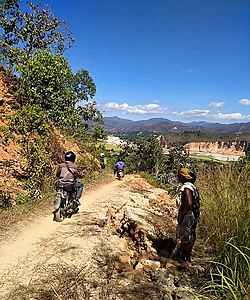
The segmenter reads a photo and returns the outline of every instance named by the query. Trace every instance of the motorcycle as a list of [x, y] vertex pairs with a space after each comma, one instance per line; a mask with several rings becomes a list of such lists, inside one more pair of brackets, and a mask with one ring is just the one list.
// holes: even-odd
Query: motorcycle
[[63, 183], [59, 181], [55, 183], [56, 196], [54, 202], [54, 204], [53, 221], [60, 222], [61, 222], [66, 218], [70, 218], [71, 216], [79, 211], [78, 207], [79, 203], [76, 199], [76, 190], [73, 183]]
[[123, 170], [118, 170], [117, 175], [118, 180], [122, 180], [123, 176], [124, 178], [124, 174]]

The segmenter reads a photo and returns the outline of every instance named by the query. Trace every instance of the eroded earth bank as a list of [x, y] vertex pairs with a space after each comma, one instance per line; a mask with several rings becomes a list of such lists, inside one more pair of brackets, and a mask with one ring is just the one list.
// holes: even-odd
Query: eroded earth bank
[[199, 275], [202, 270], [202, 261], [199, 257], [197, 250], [198, 245], [194, 251], [194, 258], [193, 267], [184, 272], [178, 269], [178, 262], [170, 258], [175, 246], [175, 237], [176, 215], [175, 201], [162, 189], [154, 188], [139, 176], [135, 175], [126, 175], [122, 182], [110, 177], [109, 183], [85, 192], [79, 214], [60, 223], [52, 222], [52, 214], [44, 216], [23, 228], [22, 232], [10, 239], [5, 239], [0, 248], [0, 299], [63, 299], [194, 299], [192, 292], [198, 289], [199, 281]]

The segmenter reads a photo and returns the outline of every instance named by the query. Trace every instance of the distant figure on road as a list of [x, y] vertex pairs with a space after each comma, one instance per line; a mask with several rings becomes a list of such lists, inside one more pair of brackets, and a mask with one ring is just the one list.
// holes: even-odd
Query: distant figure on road
[[106, 164], [107, 160], [104, 154], [105, 153], [101, 153], [99, 158], [101, 166], [101, 169], [105, 169], [106, 168]]
[[180, 168], [178, 172], [178, 180], [182, 185], [180, 189], [180, 193], [177, 199], [178, 213], [177, 238], [180, 239], [180, 246], [178, 255], [182, 262], [181, 267], [183, 268], [188, 267], [191, 263], [191, 254], [196, 238], [196, 228], [199, 221], [200, 213], [200, 198], [198, 189], [194, 185], [196, 178], [195, 174], [187, 168]]
[[124, 169], [126, 165], [125, 164], [120, 158], [115, 164], [114, 167], [114, 176], [116, 176], [116, 174], [120, 171], [118, 170], [122, 170], [124, 173]]

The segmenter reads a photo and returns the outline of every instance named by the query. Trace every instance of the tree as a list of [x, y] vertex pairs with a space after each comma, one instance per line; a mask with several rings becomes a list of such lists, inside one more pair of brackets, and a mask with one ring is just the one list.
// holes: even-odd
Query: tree
[[21, 11], [18, 0], [3, 0], [0, 9], [0, 27], [4, 30], [0, 37], [2, 42], [1, 49], [1, 56], [2, 62], [7, 66], [12, 67], [17, 63], [18, 58], [13, 50], [13, 47], [17, 47], [30, 56], [34, 55], [35, 52], [47, 49], [52, 53], [57, 54], [61, 54], [73, 44], [74, 40], [72, 35], [64, 21], [61, 21], [46, 7], [42, 9], [40, 4], [35, 6], [32, 2], [27, 2], [27, 7], [30, 11], [25, 12]]
[[[86, 122], [91, 121], [99, 124], [103, 123], [101, 113], [97, 110], [95, 101], [89, 102], [95, 96], [96, 90], [96, 85], [86, 69], [82, 69], [73, 74], [68, 62], [62, 56], [63, 52], [70, 47], [74, 40], [69, 30], [64, 21], [61, 21], [46, 7], [42, 9], [40, 4], [35, 6], [31, 1], [27, 3], [27, 12], [21, 11], [18, 0], [2, 0], [0, 8], [0, 25], [3, 30], [1, 37], [2, 42], [0, 50], [2, 61], [5, 65], [11, 68], [19, 78], [20, 85], [16, 96], [20, 105], [39, 105], [47, 114], [48, 118], [52, 120], [55, 124], [70, 127], [76, 132], [76, 127], [81, 126], [83, 121]], [[85, 123], [85, 130], [88, 126]]]
[[15, 67], [19, 75], [21, 83], [19, 91], [19, 102], [23, 105], [38, 105], [47, 113], [47, 117], [54, 122], [54, 124], [66, 127], [70, 134], [77, 135], [84, 122], [92, 121], [102, 124], [102, 115], [96, 108], [96, 102], [88, 100], [95, 96], [96, 88], [95, 83], [87, 71], [83, 69], [74, 74], [73, 73], [68, 63], [60, 54], [54, 55], [46, 49], [36, 53], [31, 58], [23, 54], [19, 64]]
[[143, 172], [147, 172], [151, 174], [155, 174], [159, 172], [159, 166], [161, 165], [160, 161], [162, 161], [163, 155], [163, 151], [158, 141], [154, 138], [145, 139], [142, 135], [139, 138], [133, 142], [128, 142], [122, 145], [122, 150], [121, 155], [127, 159], [130, 171]]
[[73, 92], [69, 88], [70, 83], [73, 79], [73, 75], [70, 67], [65, 59], [60, 54], [53, 56], [47, 49], [42, 51], [38, 52], [32, 57], [23, 56], [16, 68], [21, 82], [21, 86], [24, 86], [26, 91], [27, 96], [26, 99], [19, 99], [23, 105], [40, 105], [42, 109], [48, 113], [48, 117], [57, 122], [59, 118], [58, 114], [74, 109], [75, 101]]
[[94, 127], [94, 131], [93, 132], [92, 137], [95, 141], [99, 139], [106, 139], [107, 137], [107, 132], [99, 125], [98, 125]]
[[[97, 104], [96, 101], [89, 101], [95, 96], [96, 92], [96, 86], [88, 71], [84, 69], [80, 69], [82, 70], [77, 71], [75, 75], [73, 76], [72, 85], [72, 89], [74, 94], [75, 100], [75, 104], [79, 104], [77, 108], [78, 113], [82, 120], [82, 121], [87, 122], [89, 121], [98, 123], [100, 125], [104, 123], [103, 121], [103, 117], [99, 110], [96, 107]], [[82, 106], [83, 102], [86, 105]]]
[[169, 170], [178, 170], [181, 166], [185, 166], [188, 162], [189, 158], [189, 154], [187, 150], [184, 147], [177, 144], [174, 144], [170, 149], [168, 156], [167, 166]]
[[82, 70], [77, 71], [75, 75], [74, 76], [72, 84], [72, 89], [75, 95], [76, 101], [76, 102], [85, 101], [89, 101], [89, 97], [91, 99], [95, 96], [96, 90], [96, 86], [93, 80], [90, 76], [88, 71], [84, 69], [80, 69]]

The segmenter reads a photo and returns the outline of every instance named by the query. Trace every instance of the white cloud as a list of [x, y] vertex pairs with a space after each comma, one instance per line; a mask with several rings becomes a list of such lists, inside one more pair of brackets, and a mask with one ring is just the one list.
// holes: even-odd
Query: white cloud
[[247, 118], [249, 118], [249, 116], [242, 115], [241, 113], [233, 113], [225, 114], [220, 113], [216, 114], [212, 114], [213, 118], [216, 120], [243, 120]]
[[187, 120], [196, 120], [215, 121], [219, 122], [228, 121], [249, 121], [250, 119], [250, 115], [243, 115], [240, 113], [223, 113], [217, 112], [219, 113], [214, 113], [208, 110], [200, 110], [196, 109], [194, 110], [190, 110], [179, 112], [174, 112], [173, 114]]
[[224, 107], [225, 103], [226, 102], [211, 102], [211, 104], [210, 102], [208, 106], [218, 108], [218, 109]]
[[214, 109], [214, 107], [219, 108], [224, 106], [224, 102], [210, 102], [211, 109], [192, 109], [181, 111], [174, 111], [167, 108], [163, 107], [159, 104], [153, 103], [142, 105], [139, 104], [135, 105], [130, 105], [125, 102], [121, 104], [114, 102], [111, 102], [104, 104], [103, 109], [105, 106], [105, 111], [110, 112], [114, 115], [125, 114], [132, 114], [137, 115], [139, 119], [142, 115], [146, 116], [155, 115], [172, 119], [171, 117], [180, 121], [186, 122], [195, 121], [220, 122], [221, 123], [246, 122], [250, 122], [250, 115], [243, 114], [239, 112], [229, 113], [223, 113]]
[[181, 116], [185, 118], [191, 118], [198, 117], [198, 118], [206, 116], [209, 114], [209, 110], [203, 110], [193, 109], [195, 110], [190, 110], [179, 112], [173, 112], [174, 115]]
[[126, 103], [120, 104], [119, 104], [115, 102], [110, 102], [106, 104], [105, 103], [105, 107], [109, 109], [122, 111], [124, 112], [138, 114], [151, 114], [162, 113], [166, 111], [166, 109], [162, 107], [161, 108], [159, 104], [154, 103], [143, 105], [134, 105], [132, 106]]
[[250, 106], [250, 100], [245, 98], [241, 99], [239, 102], [241, 105]]

